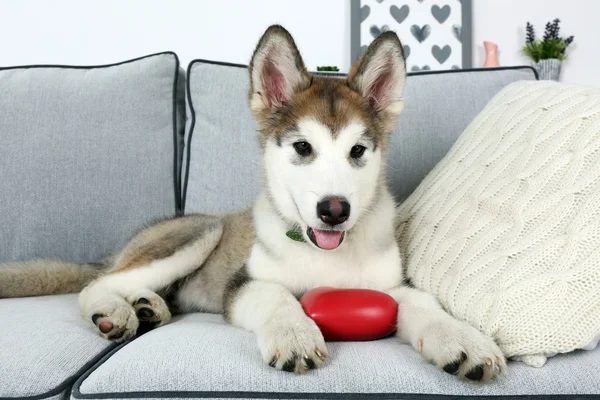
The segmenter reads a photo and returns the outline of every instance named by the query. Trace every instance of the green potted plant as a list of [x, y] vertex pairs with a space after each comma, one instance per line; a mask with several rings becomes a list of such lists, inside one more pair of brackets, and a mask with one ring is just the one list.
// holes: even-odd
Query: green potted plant
[[574, 40], [574, 36], [564, 38], [559, 36], [560, 26], [560, 21], [558, 18], [553, 21], [546, 24], [544, 35], [542, 39], [536, 39], [533, 25], [527, 22], [526, 31], [526, 42], [522, 50], [525, 55], [532, 59], [534, 68], [538, 71], [539, 78], [543, 80], [553, 80], [558, 81], [560, 76], [562, 61], [567, 58], [566, 51], [569, 46]]
[[336, 66], [317, 66], [317, 72], [321, 74], [335, 73], [339, 73], [339, 68]]

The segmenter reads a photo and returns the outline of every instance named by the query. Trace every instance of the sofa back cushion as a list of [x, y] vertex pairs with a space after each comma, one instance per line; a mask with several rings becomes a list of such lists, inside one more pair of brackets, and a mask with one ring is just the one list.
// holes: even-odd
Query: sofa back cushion
[[176, 54], [162, 53], [118, 64], [94, 67], [42, 66], [0, 68], [0, 168], [2, 189], [0, 193], [0, 262], [41, 257], [60, 258], [76, 262], [91, 262], [116, 250], [140, 227], [154, 219], [174, 215], [180, 203], [179, 176], [181, 150], [175, 145], [183, 142], [185, 108], [182, 76]]
[[[259, 149], [253, 121], [247, 103], [248, 78], [246, 66], [194, 60], [188, 68], [188, 103], [191, 113], [187, 135], [186, 176], [183, 183], [185, 212], [223, 213], [235, 211], [250, 206], [259, 189], [260, 179]], [[393, 193], [399, 202], [407, 197], [445, 154], [460, 134], [494, 95], [507, 85], [516, 81], [537, 79], [534, 70], [528, 66], [506, 68], [409, 74], [404, 92], [405, 108], [393, 133], [388, 155], [387, 178]]]

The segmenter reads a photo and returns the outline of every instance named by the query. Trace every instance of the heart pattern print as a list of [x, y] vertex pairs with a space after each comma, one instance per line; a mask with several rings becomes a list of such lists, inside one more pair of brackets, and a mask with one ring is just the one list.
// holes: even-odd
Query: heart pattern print
[[380, 34], [388, 30], [395, 31], [400, 38], [405, 48], [407, 71], [418, 71], [460, 69], [462, 65], [462, 2], [458, 0], [360, 0], [360, 48], [361, 54], [371, 41]]

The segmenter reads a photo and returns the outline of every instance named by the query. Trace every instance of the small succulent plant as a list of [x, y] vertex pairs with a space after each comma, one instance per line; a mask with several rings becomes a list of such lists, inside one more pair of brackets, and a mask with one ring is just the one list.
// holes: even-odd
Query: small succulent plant
[[560, 30], [560, 21], [558, 18], [546, 24], [543, 39], [536, 39], [535, 31], [533, 25], [527, 21], [526, 30], [526, 43], [522, 50], [524, 54], [530, 57], [536, 63], [544, 59], [558, 59], [563, 60], [567, 58], [566, 51], [568, 47], [574, 42], [574, 36], [570, 36], [565, 38], [559, 36]]
[[317, 66], [317, 71], [326, 71], [339, 72], [339, 68], [336, 66]]

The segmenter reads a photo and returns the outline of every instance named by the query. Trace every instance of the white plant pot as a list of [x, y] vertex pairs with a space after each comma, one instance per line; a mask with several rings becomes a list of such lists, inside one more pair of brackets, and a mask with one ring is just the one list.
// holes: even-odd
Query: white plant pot
[[551, 80], [558, 81], [560, 76], [561, 70], [562, 61], [558, 59], [545, 59], [538, 62], [539, 63], [534, 63], [533, 66], [538, 72], [539, 78], [541, 80]]

